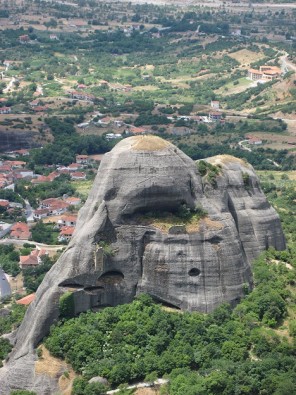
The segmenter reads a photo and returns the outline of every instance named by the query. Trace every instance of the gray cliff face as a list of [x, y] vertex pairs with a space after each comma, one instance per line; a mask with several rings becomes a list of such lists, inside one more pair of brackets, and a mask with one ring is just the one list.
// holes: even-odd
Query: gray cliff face
[[[56, 389], [52, 379], [34, 373], [34, 349], [48, 332], [50, 326], [59, 318], [59, 298], [66, 291], [74, 292], [75, 312], [79, 313], [93, 307], [130, 302], [137, 294], [145, 292], [159, 300], [184, 310], [209, 312], [223, 302], [236, 303], [243, 294], [244, 287], [252, 288], [252, 277], [250, 262], [271, 245], [280, 250], [285, 248], [285, 242], [278, 216], [266, 200], [252, 167], [241, 160], [228, 156], [219, 156], [207, 159], [208, 163], [218, 166], [219, 172], [213, 184], [199, 174], [197, 164], [173, 145], [157, 137], [142, 136], [128, 138], [122, 141], [109, 153], [105, 155], [86, 203], [80, 211], [76, 230], [70, 244], [57, 262], [46, 276], [16, 335], [14, 350], [5, 366], [0, 372], [0, 394], [9, 394], [10, 388], [27, 388], [35, 390], [39, 394], [53, 393]], [[173, 226], [167, 231], [162, 231], [159, 227], [139, 222], [139, 215], [149, 211], [164, 210], [174, 212], [184, 204], [192, 209], [200, 207], [208, 214], [188, 230], [185, 226]]]

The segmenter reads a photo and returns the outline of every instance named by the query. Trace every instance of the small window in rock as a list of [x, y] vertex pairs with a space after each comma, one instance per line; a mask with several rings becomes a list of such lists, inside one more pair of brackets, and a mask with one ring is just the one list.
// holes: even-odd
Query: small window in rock
[[199, 276], [200, 274], [200, 270], [197, 268], [193, 268], [188, 272], [189, 276]]

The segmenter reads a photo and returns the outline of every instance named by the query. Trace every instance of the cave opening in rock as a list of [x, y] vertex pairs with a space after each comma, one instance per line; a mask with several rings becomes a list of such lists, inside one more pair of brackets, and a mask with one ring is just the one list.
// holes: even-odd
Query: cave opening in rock
[[82, 289], [85, 287], [81, 284], [74, 283], [68, 282], [67, 281], [67, 280], [59, 284], [60, 287], [65, 287], [75, 289]]
[[200, 269], [196, 268], [192, 268], [188, 273], [189, 276], [195, 277], [200, 275]]
[[181, 310], [181, 308], [175, 304], [167, 301], [161, 298], [154, 295], [151, 295], [152, 299], [157, 303], [161, 304], [162, 306], [167, 308]]
[[113, 270], [115, 271], [110, 271], [106, 272], [99, 277], [97, 283], [99, 284], [97, 285], [106, 284], [117, 284], [123, 281], [124, 277], [124, 275], [121, 271], [117, 271]]

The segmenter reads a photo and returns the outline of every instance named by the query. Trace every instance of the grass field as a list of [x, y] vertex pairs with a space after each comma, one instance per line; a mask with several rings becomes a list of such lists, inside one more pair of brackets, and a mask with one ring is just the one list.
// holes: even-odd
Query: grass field
[[93, 181], [91, 180], [87, 180], [83, 181], [72, 181], [71, 184], [75, 189], [78, 194], [84, 199], [86, 199], [93, 184]]
[[242, 65], [249, 65], [252, 63], [262, 59], [265, 56], [261, 53], [258, 53], [251, 51], [247, 49], [242, 49], [236, 52], [230, 53], [227, 55], [236, 60]]

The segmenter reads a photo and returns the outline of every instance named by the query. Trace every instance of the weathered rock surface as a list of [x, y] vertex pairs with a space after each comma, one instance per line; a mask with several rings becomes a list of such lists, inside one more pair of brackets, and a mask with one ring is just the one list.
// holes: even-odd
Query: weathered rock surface
[[[34, 349], [48, 332], [50, 326], [59, 318], [59, 299], [64, 292], [70, 290], [74, 295], [76, 313], [101, 305], [114, 305], [131, 301], [135, 295], [145, 292], [164, 302], [182, 309], [209, 312], [224, 301], [234, 303], [242, 296], [245, 286], [252, 287], [251, 261], [270, 245], [278, 249], [285, 249], [285, 242], [278, 216], [266, 200], [252, 167], [243, 161], [229, 156], [219, 156], [207, 159], [209, 163], [219, 166], [219, 173], [213, 183], [200, 175], [196, 163], [173, 145], [157, 137], [143, 136], [128, 138], [122, 141], [109, 153], [105, 155], [86, 203], [80, 212], [75, 233], [68, 247], [57, 262], [46, 276], [16, 335], [14, 350], [0, 374], [0, 394], [9, 394], [10, 388], [30, 388], [40, 394], [54, 393], [55, 389], [52, 379], [34, 374]], [[165, 232], [152, 225], [146, 225], [137, 221], [138, 216], [144, 212], [162, 210], [174, 212], [183, 204], [192, 209], [200, 207], [208, 214], [194, 227], [187, 230], [186, 226], [178, 225]]]

